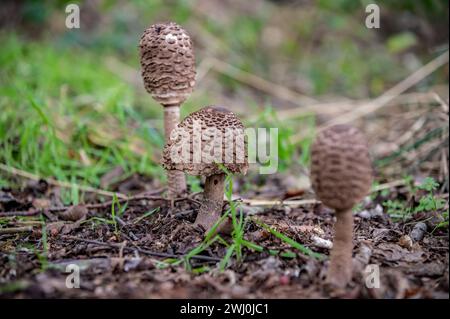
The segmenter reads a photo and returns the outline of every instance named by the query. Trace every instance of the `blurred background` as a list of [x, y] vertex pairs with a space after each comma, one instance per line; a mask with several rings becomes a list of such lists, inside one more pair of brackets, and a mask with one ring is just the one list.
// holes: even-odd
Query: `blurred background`
[[[275, 197], [278, 185], [300, 189], [309, 183], [301, 177], [309, 165], [309, 150], [316, 128], [337, 118], [358, 126], [369, 136], [375, 162], [378, 183], [411, 176], [418, 179], [431, 176], [443, 184], [443, 190], [448, 189], [448, 52], [448, 29], [449, 13], [447, 0], [395, 1], [378, 1], [381, 17], [379, 30], [365, 28], [366, 6], [372, 1], [344, 0], [271, 0], [242, 1], [232, 0], [38, 1], [27, 0], [15, 1], [3, 0], [0, 5], [0, 164], [38, 175], [125, 193], [160, 187], [166, 178], [158, 162], [163, 144], [162, 108], [145, 92], [139, 71], [138, 42], [145, 28], [159, 21], [176, 21], [189, 32], [194, 42], [198, 73], [195, 91], [182, 107], [183, 116], [201, 107], [212, 104], [224, 105], [241, 116], [247, 126], [279, 128], [279, 173], [275, 176], [258, 176], [255, 169], [246, 180], [255, 182], [238, 186], [242, 192], [251, 192], [252, 185], [262, 186], [271, 178], [271, 192]], [[68, 3], [80, 4], [81, 29], [67, 29], [65, 8]], [[82, 200], [76, 189], [61, 189], [63, 203], [75, 203]], [[387, 91], [389, 100], [362, 115], [355, 114], [355, 110], [369, 106]], [[17, 186], [18, 181], [0, 170], [0, 188]], [[191, 190], [200, 191], [200, 180], [190, 177]], [[388, 91], [399, 83], [405, 83], [398, 90]]]

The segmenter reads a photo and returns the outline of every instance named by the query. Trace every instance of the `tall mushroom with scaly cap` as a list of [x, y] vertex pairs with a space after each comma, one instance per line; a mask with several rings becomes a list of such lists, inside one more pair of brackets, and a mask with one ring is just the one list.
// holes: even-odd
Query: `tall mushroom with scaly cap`
[[221, 107], [206, 107], [191, 114], [182, 121], [174, 131], [178, 134], [177, 138], [169, 141], [164, 148], [162, 165], [165, 169], [183, 171], [190, 175], [206, 177], [204, 191], [204, 197], [196, 219], [195, 224], [202, 226], [204, 230], [208, 231], [221, 216], [224, 196], [225, 173], [221, 167], [222, 166], [231, 173], [239, 173], [246, 174], [248, 167], [247, 153], [244, 128], [242, 122], [230, 111]]
[[[150, 26], [142, 35], [139, 46], [140, 50], [140, 54], [141, 72], [146, 90], [151, 94], [154, 99], [164, 107], [164, 118], [165, 138], [166, 142], [169, 141], [171, 132], [179, 122], [180, 118], [180, 106], [192, 92], [195, 84], [195, 60], [192, 41], [186, 31], [174, 22], [160, 23]], [[184, 173], [176, 171], [167, 171], [169, 196], [172, 198], [186, 191], [186, 183]]]
[[327, 276], [327, 282], [338, 287], [345, 287], [352, 278], [353, 222], [352, 208], [367, 195], [371, 187], [372, 179], [372, 166], [365, 136], [357, 129], [347, 125], [336, 125], [324, 130], [317, 137], [312, 147], [311, 162], [311, 178], [312, 186], [316, 194], [325, 205], [335, 210], [336, 218], [334, 240], [330, 258], [330, 264]]

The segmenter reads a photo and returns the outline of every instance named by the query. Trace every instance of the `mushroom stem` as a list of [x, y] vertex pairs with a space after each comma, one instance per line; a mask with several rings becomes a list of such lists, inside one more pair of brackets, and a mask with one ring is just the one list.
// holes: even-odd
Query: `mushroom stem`
[[353, 245], [352, 241], [353, 233], [353, 219], [352, 210], [336, 211], [336, 222], [334, 228], [335, 233], [334, 237], [333, 246], [330, 256], [330, 263], [326, 281], [335, 286], [343, 288], [350, 282], [352, 275], [352, 255]]
[[[168, 194], [169, 198], [174, 198], [185, 193], [187, 189], [186, 184], [186, 180], [185, 175], [182, 171], [170, 170], [167, 171], [168, 189]], [[174, 105], [172, 106], [164, 106], [164, 122], [165, 138], [166, 144], [170, 139], [170, 135], [173, 129], [176, 127], [180, 120], [180, 105]]]
[[225, 179], [225, 174], [219, 174], [213, 175], [207, 177], [205, 182], [204, 195], [204, 199], [201, 205], [196, 219], [195, 224], [203, 227], [206, 231], [210, 229], [214, 224], [221, 216], [223, 204], [224, 189]]

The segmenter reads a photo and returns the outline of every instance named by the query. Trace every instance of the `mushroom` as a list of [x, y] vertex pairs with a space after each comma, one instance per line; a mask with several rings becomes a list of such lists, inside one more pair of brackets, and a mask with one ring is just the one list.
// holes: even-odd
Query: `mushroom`
[[163, 167], [169, 170], [183, 171], [191, 175], [206, 177], [202, 202], [195, 223], [201, 226], [205, 231], [210, 229], [221, 216], [224, 196], [225, 173], [221, 166], [231, 173], [239, 173], [246, 174], [248, 166], [244, 127], [241, 121], [230, 111], [222, 107], [209, 106], [192, 113], [180, 123], [175, 131], [178, 135], [176, 139], [171, 140], [166, 144], [163, 154]]
[[347, 125], [335, 125], [319, 133], [312, 147], [311, 163], [311, 181], [313, 189], [323, 204], [335, 210], [336, 220], [334, 232], [335, 232], [333, 246], [330, 256], [330, 264], [326, 281], [331, 285], [342, 288], [346, 286], [352, 277], [353, 223], [352, 208], [367, 195], [371, 187], [372, 179], [372, 166], [365, 136], [357, 129]]
[[[195, 84], [195, 59], [193, 51], [193, 44], [188, 34], [180, 26], [172, 22], [167, 23], [160, 23], [150, 26], [143, 34], [140, 40], [140, 55], [141, 71], [146, 90], [151, 94], [154, 99], [164, 107], [164, 122], [165, 138], [166, 142], [170, 139], [170, 135], [172, 131], [179, 122], [180, 118], [180, 106], [192, 92]], [[169, 196], [171, 199], [186, 192], [186, 181], [183, 172], [169, 171], [167, 173]]]

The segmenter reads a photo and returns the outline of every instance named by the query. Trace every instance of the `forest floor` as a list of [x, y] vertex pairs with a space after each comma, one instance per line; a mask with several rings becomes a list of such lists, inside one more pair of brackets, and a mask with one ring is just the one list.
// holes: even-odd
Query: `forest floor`
[[[0, 12], [10, 29], [0, 30], [0, 256], [0, 298], [445, 298], [449, 298], [449, 262], [448, 203], [449, 183], [448, 2], [436, 1], [426, 9], [421, 2], [390, 6], [384, 0], [382, 28], [378, 31], [365, 27], [366, 9], [358, 1], [262, 1], [203, 1], [123, 2], [97, 7], [102, 1], [86, 2], [81, 30], [69, 30], [62, 26], [67, 16], [58, 1], [53, 7], [44, 2], [23, 1], [24, 10], [17, 10], [16, 2]], [[146, 93], [142, 83], [137, 46], [141, 34], [153, 21], [173, 21], [188, 29], [196, 48], [197, 72], [196, 90], [181, 108], [181, 117], [208, 105], [224, 105], [239, 116], [247, 128], [278, 128], [277, 174], [257, 175], [254, 164], [246, 177], [235, 177], [223, 211], [236, 218], [232, 235], [208, 236], [193, 226], [203, 185], [199, 179], [188, 177], [190, 195], [169, 203], [165, 198], [165, 173], [159, 162], [164, 144], [162, 107]], [[311, 144], [318, 129], [337, 122], [354, 125], [367, 135], [373, 161], [375, 182], [371, 194], [354, 209], [353, 279], [346, 290], [334, 290], [324, 284], [333, 236], [334, 213], [317, 201], [309, 186], [308, 171]], [[79, 269], [79, 289], [75, 279]]]
[[[266, 198], [278, 193], [284, 204], [269, 201], [261, 202], [242, 200], [238, 206], [245, 216], [242, 232], [243, 238], [223, 235], [205, 245], [203, 232], [193, 226], [200, 194], [176, 200], [173, 207], [161, 194], [163, 189], [142, 192], [145, 179], [134, 175], [116, 186], [136, 193], [126, 201], [118, 199], [68, 207], [57, 206], [55, 200], [58, 189], [42, 181], [29, 182], [23, 191], [0, 191], [2, 231], [0, 235], [0, 296], [22, 298], [64, 298], [81, 297], [110, 298], [326, 298], [330, 297], [351, 298], [448, 298], [449, 288], [448, 227], [438, 227], [443, 220], [440, 215], [419, 213], [408, 219], [397, 220], [384, 212], [383, 202], [387, 193], [408, 197], [409, 186], [405, 185], [389, 187], [370, 196], [354, 212], [354, 274], [350, 286], [344, 290], [332, 290], [324, 284], [334, 220], [333, 212], [314, 200], [305, 201], [309, 196], [308, 191], [287, 189], [285, 178], [273, 175], [254, 196]], [[65, 284], [73, 270], [71, 264], [80, 267], [80, 288], [70, 288]], [[230, 246], [242, 243], [241, 258], [226, 258]], [[367, 276], [379, 269], [379, 288], [375, 287], [378, 278], [371, 281]], [[447, 200], [442, 210], [449, 209]], [[290, 243], [285, 237], [292, 239], [296, 244]]]

